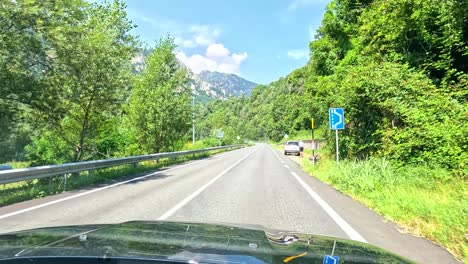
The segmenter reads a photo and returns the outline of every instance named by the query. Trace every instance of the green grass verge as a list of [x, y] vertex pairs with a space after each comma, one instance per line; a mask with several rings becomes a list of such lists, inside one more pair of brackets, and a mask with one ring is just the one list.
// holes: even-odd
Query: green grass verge
[[363, 203], [387, 219], [397, 223], [401, 232], [408, 232], [418, 236], [423, 236], [441, 245], [459, 259], [463, 259], [467, 264], [468, 250], [466, 233], [468, 233], [467, 222], [468, 209], [466, 177], [460, 178], [454, 177], [448, 170], [431, 168], [420, 166], [413, 166], [397, 167], [387, 160], [383, 159], [372, 159], [365, 161], [341, 161], [337, 164], [332, 158], [321, 160], [314, 169], [307, 156], [302, 159], [303, 169], [321, 180], [333, 186], [338, 190], [349, 195], [354, 199]]
[[[86, 171], [73, 175], [67, 175], [67, 181], [66, 190], [72, 190], [96, 184], [106, 183], [116, 179], [136, 175], [140, 173], [151, 172], [163, 167], [184, 162], [189, 160], [201, 158], [225, 151], [226, 150], [218, 150], [203, 154], [196, 154], [195, 156], [189, 155], [175, 159], [162, 159], [157, 162], [153, 161], [140, 162], [137, 167], [130, 165], [124, 165], [101, 169], [96, 170], [90, 174]], [[6, 184], [0, 184], [0, 206], [4, 206], [22, 201], [34, 199], [60, 193], [64, 191], [64, 175], [45, 178], [39, 180], [25, 181]]]
[[[322, 181], [331, 185], [338, 190], [361, 202], [398, 225], [401, 232], [406, 232], [425, 237], [444, 247], [456, 257], [468, 264], [468, 225], [468, 198], [467, 179], [466, 175], [458, 176], [444, 169], [431, 168], [422, 166], [409, 166], [399, 167], [394, 165], [388, 160], [375, 158], [364, 161], [354, 161], [344, 160], [337, 164], [333, 156], [324, 149], [320, 149], [316, 152], [321, 155], [321, 160], [313, 167], [309, 159], [312, 151], [306, 149], [301, 165], [304, 170]], [[272, 144], [272, 147], [279, 150], [283, 149], [282, 145]]]

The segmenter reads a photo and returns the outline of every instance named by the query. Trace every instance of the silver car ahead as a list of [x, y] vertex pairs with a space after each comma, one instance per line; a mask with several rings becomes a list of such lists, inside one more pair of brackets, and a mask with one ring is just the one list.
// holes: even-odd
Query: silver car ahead
[[292, 154], [299, 155], [300, 155], [300, 146], [299, 141], [287, 141], [284, 146], [284, 155]]

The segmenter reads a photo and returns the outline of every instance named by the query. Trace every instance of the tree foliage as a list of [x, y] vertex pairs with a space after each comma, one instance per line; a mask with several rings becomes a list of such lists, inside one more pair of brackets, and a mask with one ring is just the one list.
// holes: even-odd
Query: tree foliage
[[[68, 153], [68, 155], [60, 155], [64, 161], [77, 161], [100, 155], [96, 140], [112, 118], [120, 112], [120, 106], [126, 99], [129, 89], [131, 67], [130, 62], [136, 51], [134, 37], [128, 34], [129, 30], [134, 26], [126, 19], [125, 6], [119, 2], [111, 3], [95, 4], [84, 9], [80, 9], [80, 5], [71, 7], [74, 12], [83, 12], [77, 19], [68, 24], [59, 24], [49, 29], [50, 36], [46, 39], [50, 44], [49, 56], [53, 58], [50, 69], [44, 75], [44, 86], [49, 97], [53, 104], [49, 104], [47, 108], [38, 108], [31, 117], [42, 119], [41, 128], [47, 128], [53, 140], [47, 140], [47, 135], [43, 134], [36, 136], [37, 140], [43, 142], [47, 141], [54, 148], [59, 148], [61, 153]], [[44, 155], [34, 141], [32, 146], [28, 148], [30, 158], [43, 163], [49, 160], [41, 160]]]
[[[141, 49], [137, 38], [129, 32], [134, 26], [126, 17], [125, 4], [120, 1], [92, 3], [83, 0], [57, 1], [20, 0], [16, 1], [1, 1], [0, 6], [0, 97], [0, 162], [16, 159], [29, 159], [33, 165], [68, 162], [123, 155], [176, 148], [187, 133], [187, 120], [188, 96], [183, 86], [185, 75], [178, 67], [173, 52], [174, 46], [167, 40], [159, 43], [165, 43], [154, 51], [147, 70], [142, 74], [132, 64], [132, 60]], [[124, 109], [129, 101], [136, 102], [138, 97], [143, 98], [152, 93], [154, 101], [165, 111], [153, 111], [151, 119], [145, 120], [152, 123], [151, 134], [144, 130], [139, 122], [141, 114], [155, 109], [148, 107], [147, 111], [134, 103], [128, 107], [128, 112]], [[153, 139], [153, 147], [149, 148], [142, 138]], [[177, 89], [178, 96], [171, 96], [172, 89]], [[134, 83], [136, 87], [131, 101], [130, 96]], [[133, 124], [138, 127], [126, 127]], [[133, 141], [136, 137], [141, 140]]]
[[161, 151], [173, 150], [182, 147], [178, 143], [187, 133], [190, 127], [191, 115], [192, 111], [190, 101], [190, 92], [187, 85], [188, 79], [187, 71], [185, 69], [176, 58], [174, 52], [175, 45], [172, 38], [168, 37], [159, 41], [151, 54], [147, 57], [145, 62], [146, 66], [142, 74], [136, 78], [129, 105], [129, 116], [130, 124], [134, 129], [134, 135], [140, 149], [144, 152], [151, 153], [156, 153]]

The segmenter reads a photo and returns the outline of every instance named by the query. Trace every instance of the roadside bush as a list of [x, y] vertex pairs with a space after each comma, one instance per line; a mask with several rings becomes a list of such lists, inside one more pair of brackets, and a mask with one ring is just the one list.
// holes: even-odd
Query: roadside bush
[[[339, 68], [334, 76], [326, 79], [335, 83], [336, 89], [335, 94], [340, 95], [327, 103], [331, 106], [339, 105], [345, 108], [346, 129], [340, 132], [340, 156], [364, 159], [371, 156], [387, 157], [403, 165], [408, 163], [427, 166], [437, 165], [446, 168], [461, 171], [465, 171], [465, 163], [468, 158], [468, 138], [463, 135], [468, 134], [468, 107], [455, 99], [442, 88], [436, 87], [428, 77], [423, 74], [404, 65], [390, 62], [376, 63], [369, 62], [364, 65]], [[331, 131], [327, 131], [330, 149], [334, 147], [334, 137]]]

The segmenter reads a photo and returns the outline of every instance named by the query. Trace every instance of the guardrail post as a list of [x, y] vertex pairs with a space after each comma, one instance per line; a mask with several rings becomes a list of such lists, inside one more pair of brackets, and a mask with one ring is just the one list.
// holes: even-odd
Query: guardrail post
[[67, 179], [67, 175], [65, 172], [64, 177], [64, 191], [66, 191]]
[[134, 162], [136, 163], [133, 163], [133, 168], [137, 168], [138, 164], [138, 162]]
[[95, 170], [88, 170], [88, 175], [91, 175], [95, 173]]

